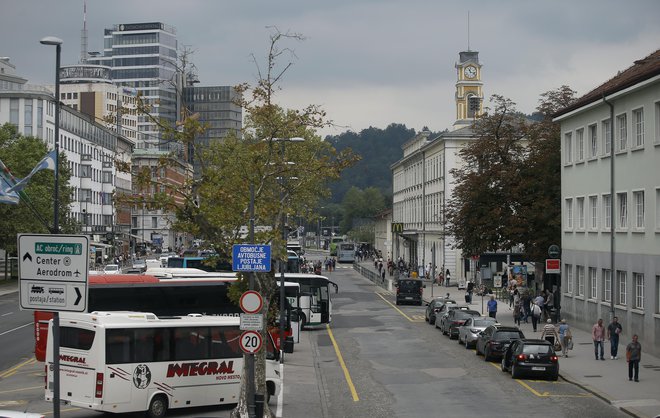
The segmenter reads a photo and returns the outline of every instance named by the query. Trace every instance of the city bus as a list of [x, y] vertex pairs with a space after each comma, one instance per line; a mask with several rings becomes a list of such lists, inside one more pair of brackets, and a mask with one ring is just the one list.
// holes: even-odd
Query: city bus
[[329, 246], [330, 255], [332, 256], [336, 256], [337, 254], [338, 244], [344, 241], [345, 237], [339, 237], [335, 236], [331, 238]]
[[[158, 317], [154, 313], [136, 312], [107, 312], [75, 313], [61, 312], [60, 317], [60, 388], [61, 400], [73, 406], [97, 411], [117, 413], [146, 412], [149, 418], [163, 418], [169, 409], [238, 403], [240, 394], [240, 384], [243, 367], [243, 353], [240, 347], [240, 318], [196, 315]], [[279, 358], [270, 336], [266, 335], [263, 345], [266, 349], [266, 401], [282, 389], [276, 362]], [[48, 342], [45, 400], [53, 402], [52, 341]]]
[[300, 320], [302, 327], [323, 325], [331, 323], [332, 313], [332, 307], [330, 287], [334, 287], [334, 293], [338, 293], [338, 285], [324, 276], [314, 274], [294, 273], [285, 273], [285, 282], [291, 282], [300, 284], [299, 309]]
[[[239, 307], [230, 301], [227, 293], [230, 285], [236, 280], [235, 272], [231, 277], [221, 278], [159, 278], [149, 275], [97, 275], [89, 276], [88, 298], [88, 312], [97, 311], [136, 311], [151, 312], [157, 315], [186, 315], [191, 313], [222, 316], [240, 316], [241, 311]], [[34, 311], [35, 357], [38, 361], [45, 361], [49, 319], [53, 316], [52, 312]], [[285, 331], [285, 337], [291, 336], [291, 306], [287, 304]], [[272, 328], [270, 332], [279, 335], [279, 328]], [[275, 342], [279, 345], [279, 339]]]
[[337, 261], [340, 263], [353, 263], [355, 260], [355, 255], [356, 247], [354, 243], [343, 242], [338, 244], [337, 257]]

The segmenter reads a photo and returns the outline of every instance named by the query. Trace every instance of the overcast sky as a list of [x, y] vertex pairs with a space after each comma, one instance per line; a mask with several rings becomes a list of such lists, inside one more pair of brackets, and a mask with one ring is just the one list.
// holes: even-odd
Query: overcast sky
[[[193, 60], [198, 69], [201, 85], [235, 85], [242, 82], [254, 83], [257, 73], [251, 54], [264, 64], [272, 26], [305, 35], [306, 41], [281, 44], [295, 50], [295, 57], [286, 56], [282, 63], [293, 62], [284, 79], [277, 100], [284, 107], [301, 108], [309, 104], [320, 104], [335, 123], [346, 128], [326, 129], [321, 134], [336, 134], [348, 129], [356, 131], [372, 126], [382, 128], [394, 122], [419, 130], [425, 125], [436, 132], [450, 127], [455, 119], [454, 100], [456, 73], [454, 68], [459, 52], [468, 49], [468, 11], [470, 15], [469, 48], [479, 52], [485, 96], [500, 94], [512, 99], [521, 111], [531, 113], [537, 105], [540, 93], [567, 84], [582, 95], [660, 47], [660, 0], [555, 0], [551, 1], [475, 0], [468, 2], [429, 0], [126, 0], [87, 0], [87, 25], [90, 51], [102, 51], [104, 29], [120, 23], [163, 22], [176, 28], [180, 48], [185, 45], [195, 50]], [[32, 84], [54, 84], [54, 48], [40, 45], [38, 39], [50, 35], [63, 39], [62, 65], [76, 64], [80, 54], [80, 33], [83, 23], [83, 0], [0, 0], [0, 56], [9, 56], [18, 73]]]

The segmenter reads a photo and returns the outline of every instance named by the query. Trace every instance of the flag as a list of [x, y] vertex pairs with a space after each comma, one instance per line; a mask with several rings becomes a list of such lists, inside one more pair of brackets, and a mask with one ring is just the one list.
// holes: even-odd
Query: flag
[[57, 153], [53, 150], [46, 155], [33, 169], [26, 177], [18, 181], [14, 186], [11, 187], [6, 191], [11, 192], [19, 192], [23, 190], [33, 175], [39, 171], [45, 169], [55, 170], [56, 164]]
[[15, 183], [15, 179], [9, 170], [0, 159], [0, 203], [13, 204], [19, 204], [19, 197], [17, 193], [9, 191], [10, 187]]

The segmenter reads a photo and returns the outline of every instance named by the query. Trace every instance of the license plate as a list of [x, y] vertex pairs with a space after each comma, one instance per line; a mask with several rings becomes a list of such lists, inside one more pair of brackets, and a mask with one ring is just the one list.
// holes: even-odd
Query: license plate
[[411, 300], [414, 298], [410, 297], [405, 297], [406, 300]]
[[544, 367], [532, 367], [531, 370], [534, 371], [544, 371], [547, 369]]

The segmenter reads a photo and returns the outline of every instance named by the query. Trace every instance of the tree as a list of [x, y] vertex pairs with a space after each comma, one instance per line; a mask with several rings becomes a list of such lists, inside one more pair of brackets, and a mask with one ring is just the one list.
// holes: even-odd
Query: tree
[[[41, 170], [32, 177], [21, 195], [21, 199], [19, 205], [12, 205], [6, 204], [0, 205], [0, 219], [4, 219], [0, 224], [0, 248], [4, 248], [9, 254], [15, 254], [17, 250], [17, 234], [24, 233], [50, 233], [53, 225], [54, 199], [54, 172], [50, 170]], [[20, 135], [14, 125], [8, 123], [0, 127], [0, 158], [16, 178], [21, 178], [26, 176], [48, 152], [48, 148], [40, 138]], [[78, 230], [78, 224], [70, 217], [71, 189], [68, 184], [70, 176], [69, 166], [64, 153], [60, 153], [59, 160], [59, 195], [60, 233], [72, 233]]]

